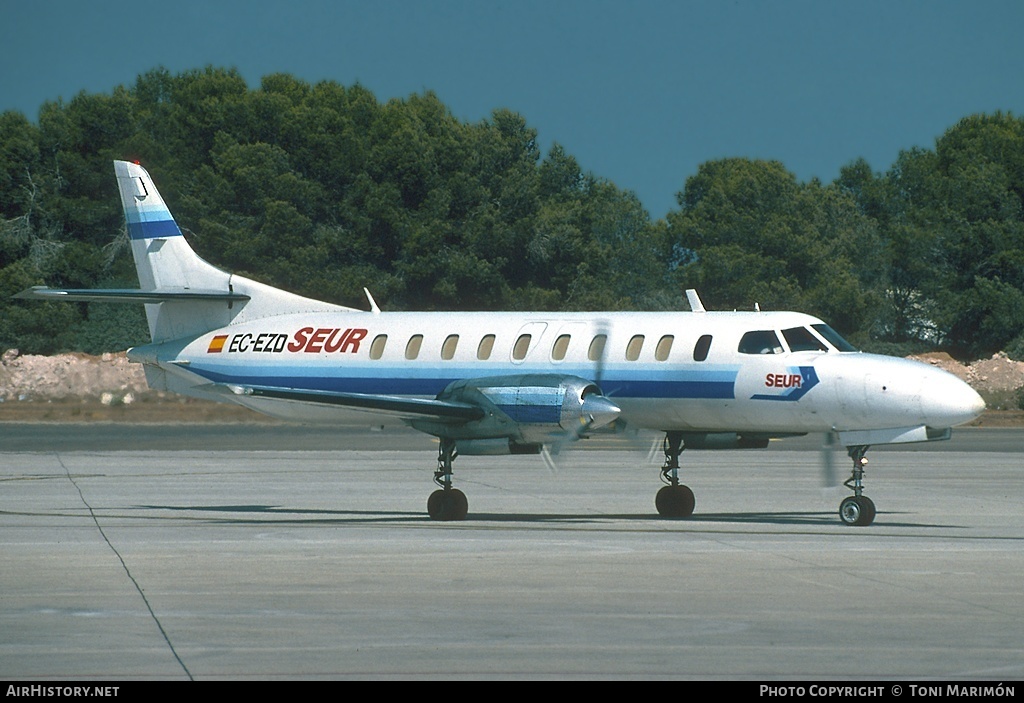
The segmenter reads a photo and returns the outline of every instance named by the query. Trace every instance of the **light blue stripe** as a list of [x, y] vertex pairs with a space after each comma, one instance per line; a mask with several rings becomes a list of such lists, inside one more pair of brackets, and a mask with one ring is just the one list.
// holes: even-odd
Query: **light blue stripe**
[[484, 387], [479, 390], [497, 405], [519, 404], [534, 405], [549, 404], [556, 402], [560, 405], [564, 397], [564, 391], [559, 387]]

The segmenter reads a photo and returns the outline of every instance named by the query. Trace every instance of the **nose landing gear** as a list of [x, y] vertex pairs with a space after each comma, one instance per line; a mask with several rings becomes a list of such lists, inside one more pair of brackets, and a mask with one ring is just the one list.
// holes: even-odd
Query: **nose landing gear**
[[683, 449], [683, 435], [679, 432], [668, 432], [664, 441], [665, 464], [662, 468], [662, 479], [667, 485], [660, 489], [656, 496], [656, 509], [661, 517], [674, 518], [686, 518], [692, 516], [695, 506], [695, 497], [691, 489], [685, 485], [679, 483], [678, 473], [679, 467], [679, 457]]
[[865, 455], [869, 447], [868, 445], [849, 446], [848, 453], [854, 464], [851, 477], [843, 484], [854, 491], [854, 495], [846, 498], [840, 503], [839, 516], [843, 523], [852, 526], [867, 526], [873, 523], [876, 513], [876, 509], [872, 500], [862, 494], [863, 488], [864, 467], [868, 464]]
[[465, 519], [468, 511], [468, 499], [462, 491], [452, 487], [452, 462], [457, 455], [455, 441], [451, 439], [441, 438], [438, 459], [438, 466], [433, 479], [440, 489], [435, 491], [429, 496], [427, 505], [429, 517], [434, 520], [443, 521], [457, 521]]

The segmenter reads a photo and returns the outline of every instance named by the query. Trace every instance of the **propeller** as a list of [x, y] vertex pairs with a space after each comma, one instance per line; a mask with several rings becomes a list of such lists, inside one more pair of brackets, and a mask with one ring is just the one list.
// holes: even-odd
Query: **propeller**
[[542, 447], [541, 456], [552, 473], [557, 473], [558, 469], [556, 458], [574, 443], [587, 434], [590, 429], [607, 425], [615, 421], [621, 412], [620, 408], [604, 394], [602, 387], [609, 325], [606, 320], [598, 320], [588, 346], [587, 356], [590, 361], [594, 362], [593, 372], [590, 378], [598, 388], [598, 393], [590, 393], [584, 396], [579, 423], [555, 436], [551, 442]]
[[821, 450], [823, 487], [828, 488], [833, 488], [839, 485], [835, 467], [835, 454], [838, 444], [838, 436], [834, 431], [825, 433]]
[[541, 455], [551, 472], [558, 472], [555, 458], [575, 442], [587, 434], [591, 428], [602, 427], [611, 424], [621, 414], [621, 409], [612, 401], [599, 393], [591, 393], [584, 396], [581, 410], [582, 414], [577, 423], [560, 434], [556, 435], [554, 441], [542, 447]]

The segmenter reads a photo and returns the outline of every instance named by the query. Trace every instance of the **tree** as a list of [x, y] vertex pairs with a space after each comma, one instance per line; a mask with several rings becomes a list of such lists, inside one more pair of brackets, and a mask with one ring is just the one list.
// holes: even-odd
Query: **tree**
[[778, 162], [729, 159], [702, 164], [677, 197], [681, 210], [668, 215], [668, 235], [675, 255], [676, 275], [682, 287], [698, 287], [707, 306], [721, 308], [750, 308], [756, 303], [764, 309], [798, 309], [823, 316], [845, 335], [857, 332], [870, 324], [875, 301], [880, 247], [874, 226], [849, 193], [838, 186], [824, 187], [816, 181], [803, 185]]

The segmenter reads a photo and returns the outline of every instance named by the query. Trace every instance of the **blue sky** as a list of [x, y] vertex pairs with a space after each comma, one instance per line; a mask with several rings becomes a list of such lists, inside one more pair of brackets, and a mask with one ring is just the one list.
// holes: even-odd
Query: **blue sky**
[[286, 72], [313, 83], [327, 78], [348, 85], [359, 81], [382, 101], [432, 89], [461, 120], [479, 121], [501, 106], [520, 112], [537, 131], [544, 151], [557, 141], [588, 170], [636, 193], [654, 218], [676, 209], [675, 195], [703, 161], [732, 156], [779, 160], [800, 179], [834, 180], [841, 166], [863, 156], [877, 172], [888, 170], [902, 148], [933, 147], [936, 138], [965, 115], [1001, 110], [1024, 116], [1024, 2], [1017, 0], [842, 2], [811, 1], [507, 0], [489, 2], [460, 0], [172, 0], [128, 3], [105, 0], [0, 0], [0, 110], [18, 109], [34, 120], [44, 100], [69, 99], [80, 91], [106, 92], [159, 65], [176, 72], [209, 64], [237, 68], [253, 88], [267, 73]]

